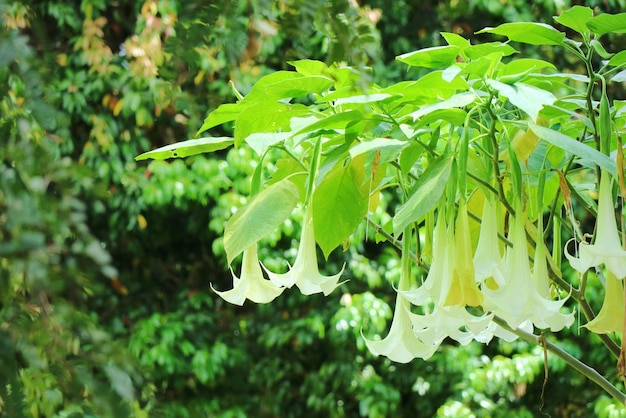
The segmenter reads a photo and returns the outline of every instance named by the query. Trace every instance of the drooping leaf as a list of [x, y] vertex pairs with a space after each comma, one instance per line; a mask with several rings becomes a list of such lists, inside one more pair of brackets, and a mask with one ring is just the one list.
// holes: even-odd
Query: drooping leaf
[[615, 176], [617, 171], [615, 162], [611, 158], [595, 149], [580, 142], [566, 135], [548, 128], [537, 125], [529, 121], [529, 127], [536, 135], [554, 145], [563, 149], [567, 152], [571, 153], [586, 161], [597, 165], [610, 172], [612, 176]]
[[521, 22], [519, 23], [505, 23], [494, 28], [488, 27], [477, 32], [477, 34], [486, 33], [492, 33], [498, 35], [504, 36], [513, 41], [535, 45], [562, 45], [565, 37], [565, 34], [546, 24], [531, 22]]
[[454, 63], [460, 51], [460, 47], [453, 45], [444, 46], [427, 48], [403, 54], [397, 57], [395, 59], [410, 66], [430, 68], [445, 68]]
[[592, 8], [576, 5], [562, 12], [560, 16], [554, 18], [556, 22], [577, 32], [585, 36], [589, 36], [590, 32], [587, 23], [593, 16], [593, 12]]
[[393, 219], [393, 230], [395, 235], [399, 235], [404, 229], [408, 225], [413, 222], [420, 222], [426, 214], [436, 206], [445, 190], [447, 181], [451, 173], [452, 161], [452, 157], [443, 157], [430, 164], [418, 180], [410, 197], [398, 210]]
[[605, 13], [594, 17], [590, 19], [586, 22], [587, 27], [599, 36], [601, 36], [607, 33], [626, 33], [626, 13], [612, 14]]
[[612, 82], [616, 82], [621, 83], [626, 82], [626, 70], [623, 70], [618, 73], [614, 75], [611, 79]]
[[368, 199], [361, 195], [351, 176], [350, 165], [340, 165], [327, 174], [316, 189], [313, 196], [313, 219], [316, 239], [326, 258], [338, 246], [344, 242], [362, 221], [367, 212]]
[[139, 161], [149, 159], [162, 160], [172, 158], [182, 158], [203, 153], [207, 153], [225, 149], [234, 143], [233, 138], [227, 137], [206, 137], [204, 138], [193, 139], [172, 144], [147, 152], [135, 157], [135, 161]]
[[299, 199], [298, 187], [286, 178], [271, 185], [254, 196], [227, 221], [224, 232], [224, 246], [229, 266], [233, 260], [248, 247], [271, 233], [282, 224], [292, 212]]

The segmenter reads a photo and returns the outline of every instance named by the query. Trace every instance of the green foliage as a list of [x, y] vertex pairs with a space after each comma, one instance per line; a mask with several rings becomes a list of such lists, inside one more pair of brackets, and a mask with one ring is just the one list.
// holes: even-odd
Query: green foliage
[[[395, 194], [377, 195], [392, 185], [392, 162], [420, 177], [435, 160], [424, 159], [424, 150], [449, 134], [442, 122], [463, 126], [469, 96], [454, 96], [467, 86], [462, 77], [496, 70], [498, 82], [515, 87], [518, 81], [547, 91], [546, 83], [562, 89], [574, 76], [539, 77], [541, 71], [574, 65], [556, 51], [541, 50], [547, 61], [480, 59], [491, 54], [513, 55], [512, 45], [499, 42], [476, 44], [475, 30], [507, 21], [546, 21], [560, 12], [553, 1], [528, 2], [371, 2], [358, 8], [347, 1], [239, 1], [189, 2], [169, 1], [0, 2], [0, 160], [0, 415], [14, 416], [393, 416], [435, 416], [439, 409], [487, 415], [493, 406], [505, 416], [537, 411], [543, 369], [536, 367], [543, 355], [526, 347], [445, 345], [430, 361], [399, 365], [369, 356], [360, 333], [385, 335], [393, 301], [389, 283], [396, 283], [400, 268], [394, 248], [374, 244], [392, 229], [391, 217], [402, 198]], [[337, 141], [324, 149], [321, 171], [360, 203], [344, 212], [339, 202], [325, 197], [330, 184], [321, 180], [316, 197], [323, 212], [340, 213], [342, 228], [333, 229], [333, 216], [319, 227], [337, 234], [325, 243], [325, 271], [337, 272], [345, 261], [351, 281], [327, 299], [287, 292], [272, 306], [227, 307], [209, 290], [208, 281], [225, 290], [231, 283], [222, 233], [232, 215], [249, 201], [253, 173], [260, 173], [259, 156], [265, 154], [260, 185], [293, 182], [302, 201], [309, 156], [286, 155], [281, 146], [291, 133], [303, 147], [320, 135], [344, 134], [351, 148]], [[619, 408], [550, 357], [549, 410], [603, 415]], [[422, 78], [393, 57], [417, 48], [441, 46], [448, 42], [463, 58], [480, 61], [462, 69], [459, 78], [434, 71]], [[294, 259], [302, 212], [297, 209], [282, 225], [264, 236], [258, 253], [268, 268], [278, 270]], [[608, 61], [609, 97], [615, 97], [623, 62], [621, 39], [609, 32], [592, 45]], [[599, 367], [612, 361], [597, 337], [590, 341], [567, 333], [567, 350]], [[581, 115], [581, 104], [556, 102], [561, 107], [540, 110], [562, 118], [561, 133], [574, 139], [581, 123], [565, 121], [565, 113]], [[135, 162], [136, 155], [168, 159], [181, 147], [174, 142], [193, 136], [200, 126], [205, 140], [193, 139], [179, 156], [189, 155], [186, 160]], [[486, 368], [495, 370], [486, 395], [466, 384]], [[587, 34], [584, 8], [563, 19], [562, 25]], [[262, 132], [245, 135], [233, 128], [263, 113]], [[587, 296], [597, 312], [604, 292], [599, 282], [589, 280]], [[565, 153], [541, 144], [537, 146], [557, 168], [566, 163]], [[469, 174], [489, 173], [470, 148]], [[391, 109], [405, 118], [400, 125], [371, 110]], [[623, 122], [623, 102], [610, 101], [612, 116]], [[385, 229], [357, 223], [364, 210]], [[616, 13], [622, 1], [588, 3]], [[409, 78], [413, 80], [368, 92], [372, 78], [382, 86]], [[523, 376], [512, 372], [514, 363], [533, 364]], [[288, 113], [278, 128], [271, 119], [279, 109]], [[533, 151], [527, 163], [538, 170], [542, 159]], [[526, 56], [537, 58], [534, 48], [515, 45]], [[310, 116], [308, 105], [318, 102], [320, 112]], [[225, 150], [237, 134], [239, 148]], [[580, 388], [575, 401], [565, 388]], [[242, 93], [249, 104], [231, 103]], [[528, 384], [524, 395], [514, 395], [522, 383]], [[585, 149], [578, 156], [598, 163]], [[185, 153], [216, 151], [216, 157]], [[504, 87], [500, 95], [516, 104]], [[581, 117], [590, 132], [594, 122]], [[170, 145], [156, 155], [149, 150]], [[346, 252], [329, 251], [344, 244]], [[341, 112], [327, 111], [337, 103]], [[373, 135], [361, 142], [364, 131]]]

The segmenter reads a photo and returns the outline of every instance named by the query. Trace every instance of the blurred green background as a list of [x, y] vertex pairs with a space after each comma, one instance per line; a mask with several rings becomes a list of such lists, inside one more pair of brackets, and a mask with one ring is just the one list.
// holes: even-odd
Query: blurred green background
[[[473, 35], [476, 30], [508, 21], [552, 22], [552, 16], [577, 3], [613, 13], [626, 9], [626, 1], [513, 0], [437, 1], [258, 0], [238, 1], [126, 0], [0, 1], [0, 417], [463, 417], [533, 417], [545, 412], [555, 416], [626, 416], [626, 411], [557, 359], [548, 355], [549, 374], [543, 398], [544, 352], [523, 342], [442, 346], [431, 360], [401, 365], [370, 355], [360, 337], [361, 328], [385, 334], [394, 298], [390, 282], [398, 276], [398, 255], [391, 248], [363, 241], [364, 229], [354, 234], [347, 252], [334, 252], [325, 266], [334, 273], [345, 261], [349, 282], [327, 297], [287, 291], [271, 305], [229, 306], [210, 290], [209, 282], [222, 291], [232, 284], [221, 240], [224, 224], [249, 193], [249, 177], [256, 164], [254, 155], [245, 148], [182, 160], [135, 163], [134, 157], [148, 150], [194, 136], [207, 113], [221, 104], [236, 101], [227, 82], [232, 79], [243, 94], [260, 76], [289, 66], [286, 61], [307, 58], [373, 68], [369, 82], [387, 84], [420, 75], [393, 61], [397, 54], [444, 43], [439, 31], [455, 32], [476, 42], [491, 40]], [[595, 337], [575, 328], [559, 335], [559, 344], [615, 382], [614, 360]], [[291, 259], [300, 228], [296, 219], [282, 226], [259, 251], [267, 267], [280, 269], [285, 257]], [[518, 46], [526, 56], [542, 56], [564, 69], [573, 66], [560, 51]], [[624, 50], [624, 37], [603, 39], [612, 51]], [[597, 310], [602, 302], [592, 287], [589, 297]], [[231, 135], [228, 126], [210, 131], [212, 135]]]

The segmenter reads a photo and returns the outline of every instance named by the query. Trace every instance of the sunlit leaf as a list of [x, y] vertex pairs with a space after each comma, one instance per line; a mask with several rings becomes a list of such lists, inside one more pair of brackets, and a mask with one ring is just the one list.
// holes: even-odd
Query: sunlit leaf
[[593, 12], [592, 8], [576, 5], [562, 12], [560, 16], [555, 17], [556, 22], [577, 32], [583, 35], [589, 36], [590, 32], [587, 23], [593, 16]]
[[147, 152], [134, 158], [138, 161], [149, 159], [162, 160], [172, 158], [182, 158], [203, 153], [207, 153], [225, 149], [234, 143], [233, 138], [227, 137], [207, 137], [203, 138], [193, 139], [169, 145]]
[[282, 132], [286, 132], [290, 131], [290, 122], [291, 118], [305, 115], [311, 112], [306, 106], [298, 104], [293, 105], [276, 102], [262, 102], [255, 105], [248, 107], [237, 116], [235, 128], [235, 146], [239, 146], [248, 136], [254, 133]]
[[605, 13], [594, 17], [590, 19], [586, 22], [587, 27], [599, 36], [601, 36], [607, 33], [626, 33], [626, 13], [612, 14]]
[[241, 103], [234, 104], [228, 103], [227, 104], [223, 104], [209, 114], [202, 125], [197, 134], [199, 134], [209, 129], [222, 124], [226, 122], [234, 121], [242, 110], [249, 106]]
[[563, 149], [567, 152], [571, 153], [582, 159], [597, 165], [610, 172], [612, 176], [616, 176], [616, 164], [611, 158], [595, 149], [559, 132], [546, 127], [539, 126], [534, 123], [530, 122], [529, 127], [536, 135], [554, 145]]
[[224, 247], [227, 257], [228, 264], [232, 263], [233, 259], [243, 252], [247, 248], [274, 231], [284, 222], [294, 209], [299, 199], [298, 187], [289, 180], [285, 179], [271, 185], [254, 196], [226, 222], [224, 232]]
[[424, 116], [437, 110], [446, 109], [457, 108], [461, 108], [466, 106], [472, 103], [476, 100], [476, 95], [472, 92], [465, 92], [454, 95], [450, 98], [428, 106], [423, 107], [409, 115], [415, 120], [416, 120]]
[[546, 24], [530, 22], [522, 22], [520, 23], [505, 23], [494, 28], [488, 27], [477, 32], [477, 34], [486, 33], [492, 33], [498, 35], [504, 36], [513, 41], [535, 45], [562, 45], [565, 37], [565, 34]]
[[449, 45], [446, 46], [426, 48], [401, 55], [395, 58], [399, 61], [412, 66], [430, 68], [444, 68], [454, 63], [460, 51], [459, 46]]
[[422, 173], [417, 182], [410, 197], [398, 210], [393, 219], [393, 229], [395, 235], [399, 235], [404, 229], [408, 225], [413, 222], [420, 222], [426, 214], [436, 206], [444, 192], [451, 171], [452, 161], [452, 157], [444, 157], [435, 161]]
[[326, 257], [348, 237], [350, 236], [362, 221], [367, 211], [368, 199], [361, 195], [351, 176], [350, 165], [337, 167], [326, 175], [324, 179], [316, 189], [313, 198], [313, 219], [316, 239], [325, 256]]
[[626, 50], [622, 50], [616, 54], [611, 57], [608, 62], [608, 65], [618, 67], [623, 65], [626, 64]]
[[509, 99], [511, 103], [528, 114], [534, 120], [536, 120], [540, 111], [544, 105], [551, 105], [556, 101], [556, 97], [551, 92], [529, 85], [517, 82], [513, 85], [509, 85], [495, 80], [487, 80], [488, 84], [495, 89], [502, 95]]

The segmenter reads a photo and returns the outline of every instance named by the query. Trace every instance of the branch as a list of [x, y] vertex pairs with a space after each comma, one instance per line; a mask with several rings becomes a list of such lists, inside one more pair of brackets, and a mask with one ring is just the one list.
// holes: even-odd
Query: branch
[[519, 329], [512, 329], [505, 321], [495, 315], [492, 320], [505, 329], [515, 334], [521, 338], [531, 343], [543, 346], [560, 358], [581, 374], [599, 386], [615, 399], [623, 405], [626, 405], [626, 394], [623, 393], [603, 376], [594, 369], [577, 359], [561, 348], [546, 339]]

